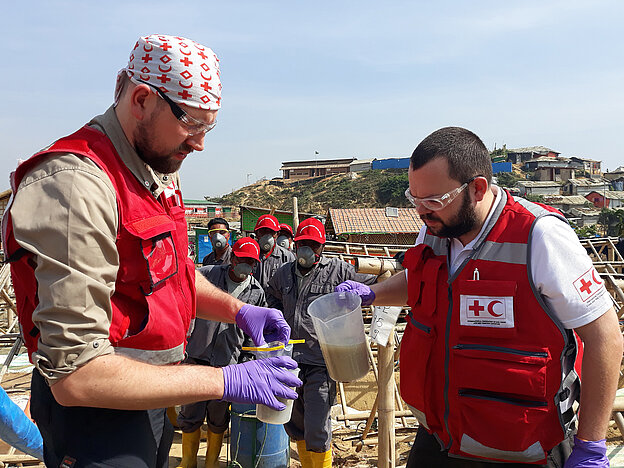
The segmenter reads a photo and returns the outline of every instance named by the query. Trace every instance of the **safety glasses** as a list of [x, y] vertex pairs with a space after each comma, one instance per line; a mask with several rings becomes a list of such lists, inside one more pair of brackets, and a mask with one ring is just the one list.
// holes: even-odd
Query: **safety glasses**
[[459, 187], [448, 192], [439, 197], [418, 198], [413, 196], [410, 191], [409, 187], [406, 189], [405, 194], [406, 198], [417, 208], [423, 207], [428, 210], [433, 211], [437, 211], [441, 210], [450, 204], [470, 183], [480, 176], [475, 176], [463, 184]]
[[166, 95], [159, 87], [142, 80], [136, 80], [149, 86], [156, 91], [159, 96], [168, 104], [173, 114], [190, 136], [200, 134], [204, 134], [212, 130], [216, 125], [216, 121], [210, 124], [201, 121], [191, 116], [187, 113], [177, 104]]

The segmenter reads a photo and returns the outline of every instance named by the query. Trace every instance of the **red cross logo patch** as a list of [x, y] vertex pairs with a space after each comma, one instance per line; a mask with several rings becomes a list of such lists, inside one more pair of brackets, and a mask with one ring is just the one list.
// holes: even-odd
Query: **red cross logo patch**
[[513, 296], [504, 296], [498, 297], [490, 296], [460, 295], [460, 324], [463, 326], [474, 326], [496, 328], [514, 328], [513, 300]]
[[573, 283], [574, 286], [582, 301], [585, 302], [595, 295], [599, 291], [603, 288], [603, 282], [593, 266], [576, 280]]

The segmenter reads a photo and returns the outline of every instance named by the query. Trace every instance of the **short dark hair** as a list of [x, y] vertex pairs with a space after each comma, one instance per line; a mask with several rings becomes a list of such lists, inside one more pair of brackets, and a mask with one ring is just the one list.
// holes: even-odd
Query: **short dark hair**
[[489, 152], [480, 138], [469, 130], [459, 127], [444, 127], [430, 134], [418, 145], [412, 154], [410, 164], [412, 170], [418, 169], [435, 158], [443, 158], [447, 160], [449, 171], [449, 176], [461, 183], [465, 183], [475, 176], [485, 177], [490, 185], [492, 178], [492, 165]]
[[208, 224], [208, 229], [211, 229], [214, 225], [219, 224], [225, 225], [228, 230], [229, 230], [229, 226], [228, 222], [225, 219], [218, 217], [210, 220]]

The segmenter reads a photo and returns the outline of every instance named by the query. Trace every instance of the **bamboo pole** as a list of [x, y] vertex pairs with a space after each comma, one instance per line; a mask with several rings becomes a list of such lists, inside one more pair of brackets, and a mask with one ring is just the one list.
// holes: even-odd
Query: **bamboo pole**
[[299, 224], [298, 200], [297, 197], [293, 197], [293, 230], [295, 233], [297, 229]]
[[403, 269], [399, 262], [393, 259], [389, 259], [366, 257], [359, 257], [355, 259], [355, 267], [357, 272], [360, 273], [380, 275], [389, 271], [392, 275]]
[[379, 433], [378, 438], [379, 442], [378, 453], [378, 468], [394, 468], [396, 460], [395, 453], [395, 412], [394, 389], [394, 334], [390, 333], [387, 346], [378, 346], [378, 396], [379, 400], [378, 415], [378, 428]]
[[[346, 417], [342, 415], [338, 415], [336, 419], [339, 421], [343, 421], [348, 418], [351, 421], [359, 421], [368, 420], [368, 419], [372, 413], [375, 417], [376, 405], [374, 405], [370, 412], [366, 413], [356, 414], [350, 415]], [[395, 411], [395, 418], [399, 418], [410, 417], [414, 414], [409, 410], [405, 410], [401, 411]]]

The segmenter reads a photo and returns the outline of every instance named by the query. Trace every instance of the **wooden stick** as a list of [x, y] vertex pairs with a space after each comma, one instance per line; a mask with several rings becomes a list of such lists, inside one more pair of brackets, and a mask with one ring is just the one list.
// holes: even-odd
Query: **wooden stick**
[[624, 418], [621, 412], [617, 411], [613, 413], [613, 417], [618, 428], [620, 432], [620, 436], [624, 439]]
[[[368, 420], [371, 414], [373, 414], [373, 420], [376, 413], [376, 409], [374, 405], [372, 410], [368, 413], [349, 415], [348, 418], [351, 421], [359, 421]], [[409, 410], [404, 410], [402, 411], [395, 411], [395, 418], [401, 418], [413, 416], [412, 412]], [[345, 416], [339, 414], [336, 419], [342, 422], [345, 418]]]
[[340, 399], [340, 403], [343, 411], [343, 415], [345, 416], [344, 422], [345, 420], [345, 425], [349, 426], [350, 425], [350, 421], [346, 418], [347, 416], [346, 400], [346, 396], [343, 383], [342, 382], [338, 382], [339, 391]]
[[390, 333], [387, 346], [378, 346], [378, 395], [379, 399], [378, 418], [379, 443], [378, 452], [378, 468], [394, 468], [396, 460], [395, 451], [395, 430], [394, 426], [395, 406], [394, 390], [396, 386], [394, 382], [394, 334]]
[[[369, 415], [363, 432], [361, 438], [364, 439], [366, 438], [371, 428], [376, 415], [379, 401], [379, 392], [377, 394], [374, 401], [373, 406]], [[362, 450], [363, 445], [358, 445], [356, 448], [356, 453]]]
[[[380, 443], [378, 437], [370, 437], [372, 438], [365, 439], [361, 441], [353, 441], [352, 444], [354, 446], [358, 446], [359, 444], [366, 445], [376, 445]], [[395, 441], [397, 443], [403, 442], [407, 442], [413, 440], [416, 436], [416, 434], [408, 434], [406, 435], [398, 436]]]

